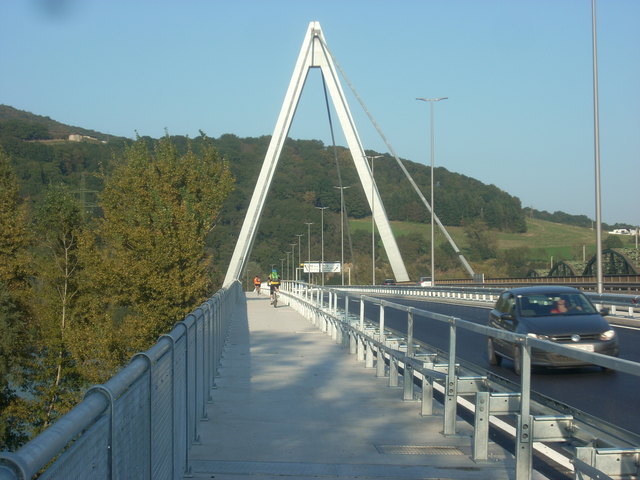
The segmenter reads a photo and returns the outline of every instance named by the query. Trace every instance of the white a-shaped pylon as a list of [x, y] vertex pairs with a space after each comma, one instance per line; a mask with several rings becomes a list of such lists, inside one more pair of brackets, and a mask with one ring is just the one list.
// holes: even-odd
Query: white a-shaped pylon
[[256, 185], [228, 269], [224, 282], [225, 286], [240, 278], [250, 254], [266, 199], [282, 149], [288, 133], [310, 68], [320, 68], [329, 92], [370, 207], [374, 213], [374, 219], [395, 276], [397, 281], [408, 281], [409, 277], [393, 234], [364, 150], [359, 137], [343, 91], [340, 84], [337, 71], [325, 41], [319, 22], [311, 22], [302, 46]]

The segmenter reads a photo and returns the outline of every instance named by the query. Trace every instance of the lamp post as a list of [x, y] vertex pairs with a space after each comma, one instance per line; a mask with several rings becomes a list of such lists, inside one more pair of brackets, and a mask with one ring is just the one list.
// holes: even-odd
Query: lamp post
[[593, 62], [593, 87], [594, 121], [594, 152], [595, 174], [595, 198], [596, 230], [596, 262], [597, 266], [596, 271], [597, 293], [602, 294], [603, 290], [602, 249], [602, 232], [601, 209], [601, 189], [600, 166], [599, 116], [598, 81], [597, 50], [596, 11], [596, 0], [592, 0], [592, 40]]
[[[297, 234], [294, 236], [298, 237], [298, 254], [299, 252], [298, 259], [298, 268], [300, 267], [301, 263], [301, 237], [305, 235], [303, 234]], [[296, 280], [302, 280], [302, 278], [296, 278]], [[298, 271], [296, 268], [296, 272]], [[302, 277], [302, 275], [299, 276]]]
[[337, 189], [340, 189], [341, 203], [341, 283], [344, 287], [344, 190], [351, 187], [349, 186], [333, 186]]
[[308, 282], [311, 283], [310, 258], [310, 226], [314, 224], [311, 222], [305, 222], [308, 228], [308, 262], [307, 264], [309, 269], [308, 276]]
[[296, 273], [295, 266], [295, 248], [296, 244], [294, 243], [290, 244], [290, 245], [292, 248], [292, 253], [291, 251], [292, 256], [291, 260], [292, 272], [292, 279], [295, 280], [295, 271]]
[[375, 231], [374, 208], [374, 193], [375, 189], [374, 168], [374, 159], [383, 157], [383, 155], [376, 155], [374, 156], [367, 156], [365, 157], [371, 161], [371, 179], [372, 183], [371, 188], [371, 206], [372, 220], [371, 224], [372, 236], [372, 285], [375, 285]]
[[431, 285], [435, 287], [435, 250], [434, 245], [435, 239], [434, 216], [435, 203], [434, 200], [434, 159], [435, 155], [434, 132], [434, 103], [440, 101], [448, 99], [448, 97], [440, 97], [436, 98], [416, 98], [416, 100], [424, 101], [430, 103], [430, 125], [431, 147], [431, 177], [430, 181], [431, 227], [431, 281]]
[[321, 263], [320, 267], [321, 273], [321, 285], [324, 286], [324, 210], [329, 207], [314, 207], [321, 211]]
[[289, 255], [292, 253], [288, 251], [285, 251], [287, 265], [286, 268], [286, 275], [282, 275], [284, 276], [282, 278], [286, 280], [289, 275]]

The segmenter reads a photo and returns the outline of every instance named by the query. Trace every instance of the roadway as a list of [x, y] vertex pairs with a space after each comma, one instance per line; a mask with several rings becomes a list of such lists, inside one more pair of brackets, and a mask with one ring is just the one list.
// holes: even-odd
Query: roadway
[[[534, 368], [532, 376], [532, 390], [632, 432], [640, 435], [640, 407], [637, 401], [640, 379], [631, 375], [613, 372], [609, 373], [604, 372], [598, 367], [582, 367], [584, 368], [555, 369]], [[486, 369], [499, 376], [518, 383], [520, 378], [513, 372], [511, 362], [505, 358], [502, 366], [490, 366], [486, 358], [486, 337], [459, 329], [457, 351], [462, 359]], [[391, 298], [385, 296], [386, 300], [486, 325], [490, 307], [441, 303], [403, 298]], [[414, 337], [419, 341], [433, 346], [444, 351], [448, 351], [448, 329], [445, 325], [426, 318], [414, 316]], [[616, 325], [609, 317], [610, 322], [619, 336], [621, 356], [619, 357], [640, 363], [640, 329], [632, 327]], [[387, 308], [385, 312], [385, 326], [401, 332], [406, 332], [406, 313]], [[365, 305], [365, 316], [377, 323], [379, 308]]]

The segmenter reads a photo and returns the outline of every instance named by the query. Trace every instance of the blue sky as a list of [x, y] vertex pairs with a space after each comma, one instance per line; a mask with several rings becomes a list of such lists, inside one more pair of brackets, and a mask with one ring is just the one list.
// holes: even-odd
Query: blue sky
[[[400, 157], [429, 164], [429, 106], [414, 97], [450, 97], [436, 105], [436, 165], [495, 185], [521, 199], [523, 206], [595, 217], [591, 0], [319, 0], [188, 0], [25, 0], [0, 2], [0, 102], [72, 125], [123, 136], [171, 134], [197, 136], [200, 129], [213, 138], [229, 132], [242, 137], [271, 135], [309, 22], [319, 20], [330, 50]], [[600, 127], [603, 222], [640, 223], [640, 0], [597, 0]], [[290, 133], [292, 138], [331, 140], [319, 74], [312, 70]], [[350, 92], [348, 98], [364, 148], [387, 153], [385, 145]], [[338, 130], [337, 144], [346, 144]]]

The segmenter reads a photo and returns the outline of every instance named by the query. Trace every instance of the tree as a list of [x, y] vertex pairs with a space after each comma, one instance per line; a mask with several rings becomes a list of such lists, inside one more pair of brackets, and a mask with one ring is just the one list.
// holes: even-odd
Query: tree
[[203, 143], [199, 155], [190, 150], [179, 156], [169, 137], [150, 144], [140, 138], [125, 151], [124, 158], [118, 160], [100, 198], [100, 205], [105, 215], [97, 224], [96, 235], [83, 239], [88, 280], [87, 285], [97, 286], [85, 310], [90, 313], [81, 326], [94, 343], [89, 349], [79, 343], [74, 346], [75, 355], [91, 377], [104, 374], [92, 364], [93, 356], [101, 357], [106, 371], [124, 362], [134, 353], [148, 348], [157, 338], [204, 300], [212, 292], [211, 259], [205, 252], [205, 239], [214, 227], [223, 202], [233, 188], [233, 179], [228, 167], [208, 141]]
[[525, 246], [502, 250], [498, 253], [498, 262], [505, 270], [508, 277], [524, 277], [531, 268], [531, 263], [530, 259], [532, 255], [529, 247]]
[[603, 248], [608, 249], [618, 248], [622, 248], [625, 246], [624, 245], [619, 235], [608, 235], [604, 242], [603, 243]]
[[466, 235], [469, 241], [469, 245], [474, 256], [482, 261], [490, 258], [495, 258], [497, 250], [497, 240], [495, 234], [489, 230], [487, 224], [483, 221], [478, 219], [466, 225], [464, 229]]
[[27, 213], [26, 206], [19, 197], [17, 180], [8, 155], [0, 148], [0, 332], [0, 411], [0, 449], [16, 447], [25, 437], [22, 427], [23, 421], [14, 415], [21, 403], [16, 394], [16, 388], [22, 384], [22, 368], [24, 359], [28, 356], [28, 346], [30, 345], [29, 306], [30, 289], [28, 280], [30, 275], [29, 237], [27, 230]]
[[57, 185], [49, 188], [37, 213], [36, 228], [41, 247], [37, 262], [38, 280], [36, 284], [37, 293], [34, 305], [38, 329], [37, 350], [37, 366], [32, 370], [34, 375], [33, 382], [38, 405], [39, 426], [46, 427], [58, 414], [66, 412], [76, 401], [80, 391], [83, 386], [74, 369], [74, 363], [67, 346], [73, 324], [79, 276], [78, 240], [82, 226], [82, 217], [80, 205], [69, 188], [63, 185]]

